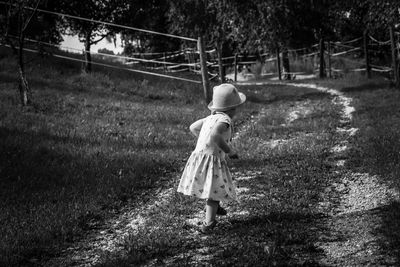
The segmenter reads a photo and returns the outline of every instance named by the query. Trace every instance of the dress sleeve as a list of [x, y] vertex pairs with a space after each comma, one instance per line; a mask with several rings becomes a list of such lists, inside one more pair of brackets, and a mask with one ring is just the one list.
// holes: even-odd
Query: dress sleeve
[[228, 116], [224, 114], [220, 114], [219, 119], [218, 117], [218, 122], [225, 123], [229, 125], [230, 126], [231, 126], [232, 122], [229, 116]]

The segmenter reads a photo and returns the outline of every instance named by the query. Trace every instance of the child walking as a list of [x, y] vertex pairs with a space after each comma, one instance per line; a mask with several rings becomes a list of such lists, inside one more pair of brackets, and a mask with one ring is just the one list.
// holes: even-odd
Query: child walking
[[211, 111], [210, 115], [193, 123], [190, 127], [190, 131], [197, 137], [198, 137], [196, 147], [189, 158], [182, 175], [178, 188], [178, 192], [206, 200], [206, 213], [205, 220], [200, 230], [204, 233], [210, 232], [217, 225], [216, 215], [226, 215], [226, 210], [219, 206], [220, 201], [226, 202], [232, 200], [237, 200], [236, 191], [225, 157], [238, 158], [237, 154], [230, 145], [232, 134], [232, 118], [235, 116], [237, 107], [243, 104], [247, 97], [230, 84], [222, 84], [213, 88], [213, 98], [208, 107]]

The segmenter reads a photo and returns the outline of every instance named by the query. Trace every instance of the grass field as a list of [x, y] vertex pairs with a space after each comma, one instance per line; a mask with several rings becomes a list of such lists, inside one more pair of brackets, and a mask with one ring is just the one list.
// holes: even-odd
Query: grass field
[[[66, 245], [80, 239], [86, 230], [94, 227], [125, 205], [138, 202], [143, 192], [160, 185], [160, 181], [169, 180], [176, 182], [195, 141], [187, 130], [191, 122], [208, 114], [202, 99], [202, 87], [198, 85], [102, 70], [89, 75], [82, 75], [77, 65], [34, 58], [28, 69], [28, 80], [34, 92], [34, 106], [22, 109], [18, 104], [13, 61], [3, 53], [0, 59], [0, 178], [0, 233], [0, 265], [29, 265], [57, 255]], [[195, 261], [187, 252], [208, 246], [215, 253], [211, 263], [217, 265], [237, 265], [261, 262], [268, 264], [298, 264], [295, 254], [305, 254], [303, 263], [321, 252], [310, 244], [319, 237], [302, 228], [308, 221], [311, 228], [320, 215], [316, 210], [320, 192], [329, 183], [338, 179], [327, 159], [330, 155], [329, 150], [339, 137], [335, 132], [340, 116], [337, 107], [332, 104], [332, 96], [310, 89], [289, 87], [284, 85], [273, 85], [265, 87], [241, 86], [248, 99], [236, 120], [238, 130], [263, 111], [264, 116], [239, 136], [235, 143], [241, 158], [232, 164], [234, 173], [239, 174], [248, 171], [256, 172], [257, 189], [252, 194], [264, 194], [262, 200], [248, 200], [241, 204], [230, 207], [230, 211], [250, 210], [249, 216], [241, 217], [211, 238], [189, 239], [193, 229], [184, 220], [203, 208], [203, 203], [174, 193], [172, 200], [147, 214], [149, 224], [138, 233], [132, 233], [125, 241], [123, 255], [104, 255], [104, 266], [124, 266], [146, 264], [183, 264]], [[351, 168], [377, 173], [400, 188], [397, 179], [400, 173], [399, 163], [399, 92], [387, 87], [382, 81], [366, 82], [360, 77], [341, 80], [314, 82], [342, 90], [354, 98], [357, 111], [353, 120], [362, 134], [353, 141]], [[288, 123], [288, 114], [302, 107], [298, 120]], [[277, 148], [271, 148], [270, 143], [274, 140], [284, 140]], [[238, 186], [246, 187], [248, 182], [242, 179]], [[395, 217], [399, 205], [389, 212]], [[398, 239], [393, 238], [390, 245], [395, 246]], [[237, 255], [227, 261], [227, 255]]]
[[173, 81], [139, 77], [128, 73], [108, 72], [96, 72], [91, 75], [80, 75], [79, 65], [57, 60], [53, 61], [33, 56], [27, 70], [28, 80], [34, 93], [34, 105], [23, 109], [18, 104], [14, 59], [3, 54], [0, 64], [0, 103], [0, 163], [0, 196], [1, 206], [0, 217], [2, 237], [0, 241], [0, 265], [23, 263], [26, 259], [45, 257], [57, 251], [57, 247], [66, 242], [73, 242], [92, 222], [101, 220], [131, 198], [135, 198], [138, 192], [153, 186], [153, 182], [167, 173], [176, 171], [193, 143], [192, 139], [187, 133], [188, 124], [205, 113], [201, 86]]

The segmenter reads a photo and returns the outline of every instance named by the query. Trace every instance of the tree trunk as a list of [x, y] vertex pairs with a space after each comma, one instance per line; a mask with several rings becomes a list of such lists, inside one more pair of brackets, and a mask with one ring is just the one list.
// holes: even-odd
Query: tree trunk
[[332, 78], [332, 70], [331, 65], [332, 67], [331, 60], [331, 43], [332, 42], [328, 41], [328, 45], [327, 50], [328, 58], [327, 63], [328, 61], [328, 72], [327, 74], [329, 78]]
[[31, 95], [29, 85], [26, 79], [25, 71], [24, 67], [23, 46], [24, 39], [21, 36], [19, 40], [18, 58], [19, 78], [19, 82], [18, 87], [20, 95], [20, 99], [22, 106], [26, 106], [30, 104], [31, 104]]
[[400, 80], [398, 68], [399, 68], [397, 60], [396, 49], [396, 44], [394, 30], [392, 26], [390, 26], [389, 29], [391, 46], [392, 62], [393, 77], [395, 84], [396, 88], [400, 88]]
[[90, 38], [91, 34], [89, 33], [87, 33], [85, 37], [85, 65], [84, 69], [85, 73], [90, 73], [92, 70], [92, 63], [90, 50], [91, 46], [91, 42]]
[[280, 50], [278, 45], [276, 48], [276, 55], [277, 61], [276, 59], [277, 64], [278, 76], [279, 80], [282, 80], [281, 71], [280, 56]]
[[221, 83], [224, 83], [225, 81], [225, 72], [223, 64], [222, 55], [222, 43], [218, 43], [217, 46], [218, 64], [219, 70], [219, 74]]
[[366, 67], [366, 74], [368, 79], [372, 78], [371, 77], [371, 69], [369, 60], [368, 45], [368, 32], [366, 29], [363, 34], [363, 39], [364, 55]]
[[234, 62], [234, 81], [237, 82], [238, 66], [238, 55], [239, 54], [235, 53]]
[[207, 59], [207, 57], [205, 51], [204, 39], [202, 37], [198, 37], [198, 47], [200, 59], [200, 62], [201, 70], [204, 95], [207, 104], [211, 101], [212, 97], [212, 92], [210, 88], [210, 84], [208, 76]]
[[287, 80], [291, 80], [290, 68], [289, 57], [288, 51], [287, 48], [285, 48], [282, 53], [282, 62], [284, 75], [284, 79]]

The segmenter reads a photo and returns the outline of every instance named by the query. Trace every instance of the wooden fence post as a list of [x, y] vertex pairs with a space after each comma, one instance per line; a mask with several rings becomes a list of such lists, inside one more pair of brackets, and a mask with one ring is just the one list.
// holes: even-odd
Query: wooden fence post
[[210, 88], [210, 83], [208, 75], [207, 60], [206, 54], [204, 46], [204, 41], [202, 37], [198, 37], [198, 47], [200, 58], [200, 62], [202, 78], [203, 87], [204, 95], [206, 103], [207, 105], [212, 99], [212, 94]]
[[191, 62], [190, 55], [190, 51], [189, 50], [185, 50], [187, 51], [185, 52], [187, 57], [188, 65], [188, 70], [190, 73], [191, 69], [191, 65], [190, 67]]
[[234, 81], [237, 82], [238, 66], [238, 55], [239, 54], [235, 53], [234, 62]]
[[166, 58], [166, 53], [165, 52], [163, 53], [164, 59], [164, 67], [163, 65], [164, 69], [165, 74], [167, 71]]
[[389, 29], [390, 33], [390, 37], [392, 57], [392, 65], [394, 81], [397, 88], [399, 88], [399, 82], [398, 67], [396, 55], [396, 47], [394, 35], [394, 30], [392, 26], [391, 25]]
[[279, 80], [282, 80], [281, 66], [279, 65], [281, 65], [280, 62], [280, 50], [278, 45], [276, 49], [277, 66], [278, 72], [278, 76]]
[[325, 69], [324, 52], [324, 39], [322, 38], [321, 37], [319, 46], [320, 54], [320, 63], [319, 74], [319, 78], [325, 78]]
[[328, 41], [328, 45], [327, 49], [328, 53], [328, 74], [329, 76], [327, 77], [332, 78], [331, 63], [331, 43], [332, 42]]
[[366, 29], [363, 34], [364, 53], [366, 68], [366, 72], [368, 80], [369, 79], [371, 78], [371, 69], [369, 60], [368, 47], [368, 32]]

